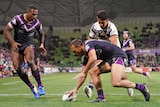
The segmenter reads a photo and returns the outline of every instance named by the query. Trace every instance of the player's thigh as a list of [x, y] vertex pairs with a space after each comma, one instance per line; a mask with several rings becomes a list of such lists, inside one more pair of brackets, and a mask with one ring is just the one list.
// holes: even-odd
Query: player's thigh
[[124, 75], [125, 71], [125, 67], [119, 64], [112, 64], [111, 71], [111, 76], [112, 82], [117, 82], [121, 80]]
[[20, 54], [16, 52], [12, 52], [11, 56], [14, 68], [15, 69], [17, 70], [21, 68], [23, 61], [23, 55]]
[[31, 46], [27, 46], [24, 51], [24, 54], [27, 61], [34, 61], [34, 50]]
[[98, 65], [99, 69], [100, 69], [100, 73], [107, 73], [111, 72], [111, 67], [109, 63], [107, 62], [102, 62], [102, 64]]

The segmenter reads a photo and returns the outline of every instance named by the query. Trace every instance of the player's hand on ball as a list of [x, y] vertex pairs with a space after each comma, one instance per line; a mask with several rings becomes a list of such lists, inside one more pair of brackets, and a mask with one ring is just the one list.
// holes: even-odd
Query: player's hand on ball
[[73, 94], [73, 91], [67, 91], [69, 92], [65, 92], [62, 97], [62, 101], [76, 101], [77, 95], [78, 94]]

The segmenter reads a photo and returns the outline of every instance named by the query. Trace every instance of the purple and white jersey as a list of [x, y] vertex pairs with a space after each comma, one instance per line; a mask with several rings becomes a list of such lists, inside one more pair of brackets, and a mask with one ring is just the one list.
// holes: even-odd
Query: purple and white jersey
[[107, 41], [103, 40], [99, 40], [91, 39], [93, 40], [89, 40], [85, 41], [85, 49], [87, 53], [91, 50], [93, 49], [95, 50], [99, 50], [99, 56], [97, 58], [102, 60], [105, 61], [106, 61], [115, 57], [119, 57], [126, 58], [127, 60], [127, 56], [126, 54], [122, 49], [115, 45]]
[[36, 19], [31, 23], [27, 23], [24, 18], [23, 14], [19, 14], [21, 15], [17, 15], [12, 18], [8, 24], [10, 27], [14, 29], [14, 40], [22, 45], [29, 44], [33, 44], [33, 37], [36, 33], [36, 30], [39, 34], [42, 30], [43, 32], [42, 25], [38, 19]]

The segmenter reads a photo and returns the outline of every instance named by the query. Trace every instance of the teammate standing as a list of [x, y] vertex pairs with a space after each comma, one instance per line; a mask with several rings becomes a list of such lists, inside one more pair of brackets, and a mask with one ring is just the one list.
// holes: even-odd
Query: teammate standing
[[[17, 15], [13, 17], [7, 25], [4, 30], [4, 34], [6, 38], [9, 42], [12, 48], [12, 55], [11, 55], [14, 67], [17, 72], [19, 76], [26, 84], [31, 90], [34, 95], [34, 96], [37, 100], [40, 96], [45, 94], [45, 91], [42, 84], [39, 72], [34, 62], [34, 51], [33, 36], [35, 35], [36, 31], [39, 33], [41, 39], [40, 42], [40, 48], [44, 54], [45, 56], [46, 54], [46, 50], [44, 47], [44, 33], [42, 28], [42, 24], [40, 22], [37, 18], [38, 14], [38, 10], [36, 6], [34, 5], [29, 5], [27, 8], [27, 9], [26, 13]], [[28, 64], [32, 71], [32, 74], [36, 81], [37, 81], [38, 87], [38, 92], [36, 86], [34, 86], [28, 78], [27, 74], [22, 71], [23, 61], [24, 63], [24, 56], [26, 59]], [[14, 39], [13, 39], [11, 31], [13, 30], [14, 28]]]
[[150, 76], [149, 72], [145, 72], [141, 69], [143, 68], [137, 68], [136, 65], [136, 60], [134, 56], [133, 51], [135, 48], [135, 46], [133, 42], [132, 43], [132, 39], [130, 39], [130, 34], [128, 30], [124, 30], [123, 33], [123, 38], [124, 38], [123, 42], [122, 51], [123, 49], [126, 53], [128, 57], [128, 63], [131, 68], [133, 72], [144, 75], [144, 76], [148, 77], [149, 80], [151, 80], [151, 76]]

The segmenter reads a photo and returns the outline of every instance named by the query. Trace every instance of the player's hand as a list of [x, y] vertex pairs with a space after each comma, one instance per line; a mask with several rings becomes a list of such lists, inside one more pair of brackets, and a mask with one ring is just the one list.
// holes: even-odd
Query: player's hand
[[73, 78], [73, 79], [84, 78], [85, 78], [87, 74], [83, 72], [80, 73]]
[[14, 52], [18, 52], [19, 50], [18, 46], [20, 46], [22, 45], [16, 42], [15, 42], [11, 44], [12, 48], [13, 53]]
[[69, 97], [72, 96], [76, 95], [78, 90], [74, 89], [70, 91], [66, 91], [65, 94], [69, 94]]
[[126, 49], [124, 48], [121, 49], [124, 51], [126, 51]]
[[42, 43], [40, 46], [41, 47], [39, 47], [45, 57], [47, 55], [47, 51], [44, 47]]

